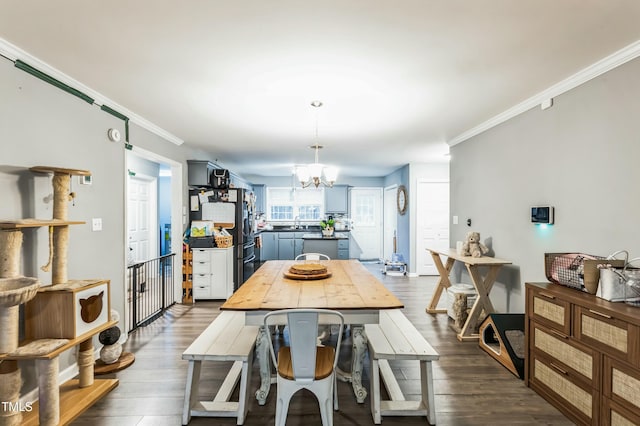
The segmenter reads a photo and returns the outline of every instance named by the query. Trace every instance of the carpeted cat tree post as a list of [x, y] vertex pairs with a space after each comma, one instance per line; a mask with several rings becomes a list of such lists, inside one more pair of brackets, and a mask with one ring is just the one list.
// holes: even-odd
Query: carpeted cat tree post
[[[36, 295], [39, 284], [37, 279], [20, 276], [20, 258], [23, 236], [21, 231], [17, 229], [0, 229], [0, 353], [6, 354], [14, 352], [18, 348], [19, 338], [19, 305], [25, 303]], [[9, 360], [0, 361], [0, 399], [3, 403], [0, 409], [0, 424], [10, 426], [16, 426], [21, 424], [22, 418], [21, 412], [18, 408], [22, 380], [17, 361]]]

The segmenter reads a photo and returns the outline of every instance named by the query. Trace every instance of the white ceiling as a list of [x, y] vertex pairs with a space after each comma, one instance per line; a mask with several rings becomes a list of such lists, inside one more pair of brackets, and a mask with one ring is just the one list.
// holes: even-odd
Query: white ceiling
[[242, 174], [288, 175], [295, 163], [312, 162], [314, 152], [307, 147], [315, 142], [316, 111], [309, 104], [317, 98], [325, 104], [317, 113], [319, 143], [325, 146], [319, 161], [340, 166], [342, 173], [354, 176], [382, 176], [409, 162], [446, 161], [447, 143], [461, 134], [620, 49], [640, 39], [640, 0], [374, 0], [274, 1], [254, 0], [114, 0], [104, 1], [68, 0], [0, 0], [0, 37], [197, 148], [207, 150], [224, 165]]

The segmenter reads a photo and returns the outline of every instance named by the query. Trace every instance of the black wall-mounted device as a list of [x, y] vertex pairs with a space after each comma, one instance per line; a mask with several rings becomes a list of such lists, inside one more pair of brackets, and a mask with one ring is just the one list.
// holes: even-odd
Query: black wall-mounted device
[[531, 207], [531, 222], [535, 224], [554, 224], [554, 207], [548, 206], [537, 206], [535, 207]]

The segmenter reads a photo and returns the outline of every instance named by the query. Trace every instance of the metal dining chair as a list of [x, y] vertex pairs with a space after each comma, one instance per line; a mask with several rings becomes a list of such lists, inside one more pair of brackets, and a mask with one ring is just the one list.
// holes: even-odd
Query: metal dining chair
[[[289, 328], [289, 338], [290, 346], [281, 346], [276, 357], [273, 341], [268, 338], [271, 357], [277, 371], [277, 395], [275, 421], [275, 426], [285, 426], [290, 399], [299, 390], [306, 389], [312, 392], [318, 400], [323, 426], [333, 426], [332, 400], [334, 409], [338, 410], [338, 404], [335, 372], [342, 339], [342, 330], [344, 326], [344, 317], [340, 312], [326, 309], [289, 309], [266, 313], [263, 326], [267, 327], [277, 322], [282, 322], [282, 316]], [[337, 324], [340, 330], [338, 334], [336, 346], [316, 346], [316, 331], [319, 323]]]
[[[309, 260], [313, 261], [318, 260], [331, 260], [329, 256], [325, 254], [321, 253], [315, 253], [309, 252], [311, 253], [302, 253], [295, 257], [295, 260]], [[331, 326], [321, 326], [317, 333], [319, 333], [318, 338], [319, 342], [322, 342], [332, 334]]]
[[330, 260], [330, 258], [328, 255], [320, 253], [303, 253], [295, 257], [295, 260]]

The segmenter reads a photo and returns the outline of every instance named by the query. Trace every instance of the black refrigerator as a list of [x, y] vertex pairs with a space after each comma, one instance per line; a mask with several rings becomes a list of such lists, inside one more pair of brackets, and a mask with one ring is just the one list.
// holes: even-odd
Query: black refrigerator
[[[190, 221], [199, 220], [212, 221], [216, 223], [230, 223], [232, 218], [233, 227], [224, 227], [233, 236], [234, 254], [234, 292], [254, 273], [255, 251], [254, 231], [255, 211], [255, 197], [252, 191], [240, 188], [218, 189], [206, 188], [190, 189]], [[215, 239], [211, 237], [192, 237], [190, 239], [190, 245], [194, 248], [215, 248]]]

